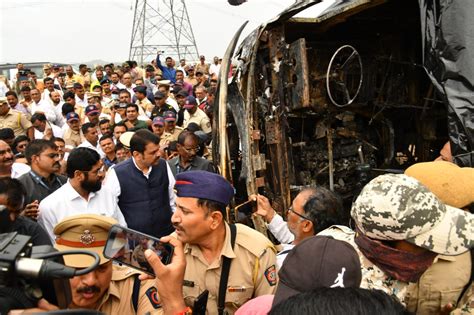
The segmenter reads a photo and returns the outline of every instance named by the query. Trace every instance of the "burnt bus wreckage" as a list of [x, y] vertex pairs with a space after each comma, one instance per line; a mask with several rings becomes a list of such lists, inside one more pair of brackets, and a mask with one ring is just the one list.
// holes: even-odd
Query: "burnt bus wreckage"
[[[324, 185], [340, 194], [348, 206], [361, 187], [373, 177], [385, 172], [401, 172], [411, 164], [435, 159], [444, 143], [450, 140], [456, 163], [465, 166], [473, 165], [474, 117], [474, 43], [465, 43], [465, 35], [474, 31], [468, 12], [474, 12], [474, 5], [467, 1], [367, 1], [337, 1], [315, 18], [294, 18], [296, 14], [320, 1], [299, 1], [273, 20], [257, 29], [247, 37], [233, 54], [242, 27], [231, 42], [224, 58], [214, 116], [214, 160], [220, 167], [221, 174], [231, 180], [237, 188], [236, 205], [244, 201], [250, 193], [266, 193], [280, 214], [291, 205], [292, 192], [306, 185]], [[232, 54], [239, 63], [233, 78], [226, 79]]]

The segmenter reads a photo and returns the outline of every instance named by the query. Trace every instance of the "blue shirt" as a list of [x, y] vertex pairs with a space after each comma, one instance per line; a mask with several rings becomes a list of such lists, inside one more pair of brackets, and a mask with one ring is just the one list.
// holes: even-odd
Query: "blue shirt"
[[177, 82], [176, 81], [176, 70], [173, 68], [166, 67], [162, 65], [160, 60], [160, 56], [158, 55], [156, 59], [156, 63], [159, 68], [162, 72], [162, 78], [165, 80], [169, 80], [173, 83]]

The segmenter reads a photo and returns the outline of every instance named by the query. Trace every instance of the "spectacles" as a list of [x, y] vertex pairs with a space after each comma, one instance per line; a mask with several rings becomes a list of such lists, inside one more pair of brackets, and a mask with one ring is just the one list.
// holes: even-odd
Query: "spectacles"
[[309, 218], [301, 214], [296, 212], [293, 208], [292, 206], [289, 208], [288, 208], [287, 212], [291, 212], [298, 216], [299, 217], [305, 220], [312, 221]]
[[195, 153], [199, 151], [200, 147], [190, 148], [189, 149], [184, 147], [183, 147], [186, 152], [189, 153], [193, 152]]

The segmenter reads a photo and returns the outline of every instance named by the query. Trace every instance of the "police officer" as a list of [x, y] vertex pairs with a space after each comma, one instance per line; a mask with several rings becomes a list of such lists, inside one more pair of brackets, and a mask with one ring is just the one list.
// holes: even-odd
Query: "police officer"
[[176, 141], [177, 141], [179, 136], [182, 132], [185, 129], [176, 125], [176, 113], [173, 111], [166, 111], [163, 116], [165, 123], [165, 131], [170, 135], [165, 139], [169, 141], [169, 142]]
[[[185, 243], [184, 250], [186, 261], [186, 268], [184, 276], [183, 294], [186, 305], [192, 306], [195, 299], [205, 290], [209, 291], [207, 306], [207, 314], [232, 314], [243, 304], [250, 299], [257, 296], [274, 293], [277, 282], [275, 249], [271, 242], [259, 232], [241, 224], [229, 225], [224, 220], [226, 208], [234, 194], [234, 190], [230, 183], [220, 175], [204, 171], [190, 171], [177, 175], [175, 188], [177, 197], [176, 202], [176, 210], [172, 217], [172, 222], [176, 230], [175, 235], [178, 240]], [[226, 265], [230, 265], [226, 275]]]
[[[93, 309], [108, 314], [143, 314], [147, 313], [156, 314], [162, 314], [162, 311], [154, 281], [150, 280], [140, 281], [137, 276], [139, 272], [127, 267], [120, 267], [115, 265], [103, 256], [103, 251], [110, 227], [118, 222], [113, 219], [103, 216], [90, 214], [71, 216], [63, 220], [55, 227], [54, 232], [57, 237], [55, 247], [60, 251], [79, 249], [95, 252], [100, 256], [100, 266], [93, 271], [85, 275], [75, 277], [70, 280], [72, 297], [72, 301], [69, 308]], [[90, 266], [93, 261], [92, 257], [81, 255], [68, 255], [63, 257], [67, 266], [78, 268], [84, 268]], [[134, 294], [134, 283], [139, 282], [135, 287], [139, 290], [138, 294]]]
[[184, 114], [184, 120], [183, 127], [185, 128], [191, 123], [196, 123], [201, 129], [203, 131], [207, 134], [212, 132], [211, 124], [208, 116], [202, 110], [198, 108], [197, 100], [192, 96], [188, 96], [183, 106], [186, 110]]

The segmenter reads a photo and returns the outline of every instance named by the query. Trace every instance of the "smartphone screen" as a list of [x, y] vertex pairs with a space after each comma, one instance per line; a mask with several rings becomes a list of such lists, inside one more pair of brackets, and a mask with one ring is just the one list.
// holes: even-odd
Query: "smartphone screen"
[[171, 244], [161, 242], [156, 238], [131, 229], [125, 228], [119, 225], [113, 225], [110, 230], [104, 250], [104, 256], [117, 262], [139, 270], [154, 276], [153, 268], [149, 264], [146, 259], [144, 253], [146, 249], [151, 249], [157, 254], [163, 264], [167, 264], [171, 262], [171, 260], [174, 248]]

